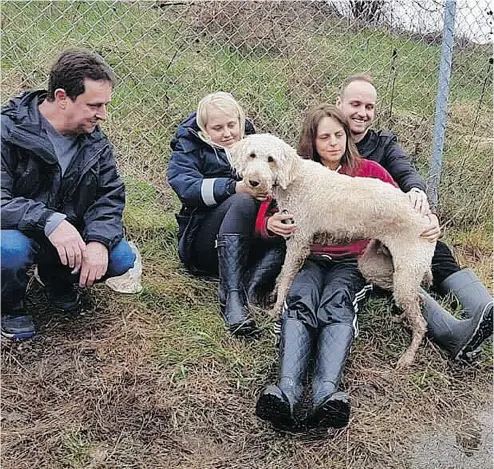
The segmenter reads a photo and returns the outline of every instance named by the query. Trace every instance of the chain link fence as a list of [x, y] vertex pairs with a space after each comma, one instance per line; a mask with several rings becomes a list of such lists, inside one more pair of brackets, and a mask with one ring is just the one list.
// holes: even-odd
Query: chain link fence
[[[110, 110], [110, 117], [104, 128], [115, 145], [121, 170], [126, 176], [132, 203], [138, 203], [147, 185], [158, 189], [166, 210], [177, 204], [165, 182], [165, 168], [170, 155], [169, 142], [177, 126], [205, 94], [220, 90], [231, 92], [245, 108], [259, 131], [274, 132], [292, 144], [296, 143], [302, 120], [310, 106], [323, 102], [334, 102], [341, 82], [350, 74], [367, 73], [373, 75], [379, 94], [377, 127], [393, 129], [425, 177], [432, 152], [433, 130], [442, 34], [443, 2], [434, 0], [318, 1], [170, 1], [14, 1], [2, 2], [2, 103], [23, 89], [45, 87], [48, 70], [60, 51], [70, 47], [83, 47], [99, 52], [115, 70], [119, 79]], [[444, 161], [440, 197], [443, 216], [460, 224], [483, 223], [491, 221], [491, 194], [485, 195], [492, 182], [492, 82], [491, 13], [488, 0], [458, 0]]]

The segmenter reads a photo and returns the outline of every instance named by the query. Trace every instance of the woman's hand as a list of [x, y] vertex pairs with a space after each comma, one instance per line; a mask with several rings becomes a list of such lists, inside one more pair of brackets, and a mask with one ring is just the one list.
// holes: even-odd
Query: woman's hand
[[296, 226], [293, 221], [293, 217], [291, 214], [278, 212], [268, 218], [267, 223], [267, 229], [271, 232], [275, 234], [283, 237], [286, 239], [290, 237], [296, 230]]
[[245, 181], [240, 181], [236, 182], [236, 187], [235, 189], [236, 193], [245, 193], [260, 201], [262, 201], [266, 200], [269, 195], [269, 193], [266, 189], [266, 191], [255, 190], [255, 189], [248, 186], [243, 182]]
[[437, 241], [441, 235], [441, 231], [438, 219], [436, 215], [432, 213], [428, 215], [430, 222], [429, 226], [422, 232], [421, 237], [426, 239], [432, 243]]

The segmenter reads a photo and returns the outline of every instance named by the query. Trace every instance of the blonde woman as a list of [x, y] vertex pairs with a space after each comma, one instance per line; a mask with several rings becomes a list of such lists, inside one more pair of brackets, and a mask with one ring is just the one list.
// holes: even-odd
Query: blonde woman
[[255, 199], [249, 189], [237, 176], [230, 161], [229, 148], [246, 134], [256, 133], [252, 122], [246, 119], [242, 108], [230, 93], [217, 92], [204, 97], [199, 103], [197, 111], [188, 116], [179, 126], [175, 136], [171, 142], [172, 154], [167, 173], [168, 181], [183, 204], [177, 219], [179, 226], [179, 255], [186, 268], [193, 274], [219, 275], [220, 282], [218, 295], [221, 313], [230, 332], [237, 336], [250, 336], [258, 331], [248, 309], [249, 299], [253, 300], [259, 286], [269, 287], [274, 281], [281, 266], [284, 246], [281, 238], [270, 240], [255, 238], [256, 219], [258, 230], [265, 230], [263, 214], [258, 214], [260, 201]]

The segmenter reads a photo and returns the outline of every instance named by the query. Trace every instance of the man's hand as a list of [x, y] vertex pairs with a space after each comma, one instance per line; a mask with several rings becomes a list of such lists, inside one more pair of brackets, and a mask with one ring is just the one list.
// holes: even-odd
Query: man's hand
[[411, 206], [418, 212], [424, 215], [428, 215], [431, 214], [429, 204], [427, 199], [427, 195], [421, 190], [414, 188], [408, 192], [407, 195], [409, 199]]
[[253, 197], [254, 198], [260, 201], [265, 201], [270, 194], [267, 190], [255, 190], [255, 189], [248, 186], [242, 181], [238, 181], [236, 184], [236, 193], [246, 193]]
[[441, 231], [438, 219], [436, 215], [432, 213], [428, 215], [430, 222], [429, 226], [422, 232], [421, 237], [426, 239], [432, 243], [438, 240], [441, 234]]
[[101, 279], [106, 273], [108, 266], [108, 250], [103, 244], [96, 242], [89, 242], [83, 255], [82, 266], [80, 275], [79, 284], [82, 287], [91, 287], [95, 281]]
[[56, 248], [62, 264], [68, 266], [73, 269], [72, 274], [76, 273], [81, 269], [83, 255], [86, 249], [86, 246], [81, 236], [75, 227], [70, 223], [65, 220], [63, 220], [48, 237], [49, 240], [55, 248]]
[[278, 212], [268, 218], [267, 223], [267, 229], [273, 233], [280, 236], [284, 237], [286, 239], [290, 237], [296, 230], [296, 226], [293, 222], [293, 217], [291, 214]]

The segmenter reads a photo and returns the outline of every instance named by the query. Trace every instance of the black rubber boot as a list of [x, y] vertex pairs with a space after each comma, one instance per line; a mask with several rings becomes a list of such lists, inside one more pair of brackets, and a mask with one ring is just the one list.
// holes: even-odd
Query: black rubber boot
[[266, 387], [257, 401], [256, 414], [259, 418], [271, 422], [274, 427], [283, 430], [294, 430], [297, 426], [294, 412], [300, 402], [303, 389], [303, 380], [306, 374], [308, 363], [312, 348], [313, 337], [311, 332], [299, 319], [285, 318], [282, 325], [279, 352], [279, 379], [277, 385], [271, 385]]
[[442, 294], [453, 293], [458, 300], [464, 312], [465, 318], [472, 326], [473, 331], [470, 335], [469, 339], [464, 345], [455, 358], [464, 359], [469, 360], [479, 353], [482, 343], [493, 334], [493, 298], [489, 292], [474, 272], [470, 269], [462, 269], [446, 278], [439, 287]]
[[252, 317], [250, 317], [248, 307], [245, 289], [242, 281], [249, 252], [249, 245], [250, 239], [245, 236], [231, 234], [229, 235], [218, 235], [217, 242], [219, 277], [220, 281], [218, 293], [221, 314], [229, 331], [236, 336], [250, 336], [258, 334], [258, 330]]
[[348, 395], [344, 392], [338, 390], [341, 377], [350, 348], [354, 338], [354, 328], [348, 324], [331, 324], [322, 329], [318, 338], [316, 356], [316, 365], [314, 373], [313, 390], [313, 406], [311, 415], [308, 419], [309, 427], [330, 428], [341, 428], [347, 426], [350, 415], [350, 405]]
[[286, 248], [284, 243], [270, 246], [246, 273], [244, 283], [247, 288], [247, 297], [249, 304], [256, 305], [260, 304], [267, 293], [274, 289], [276, 279], [281, 270], [284, 260]]

